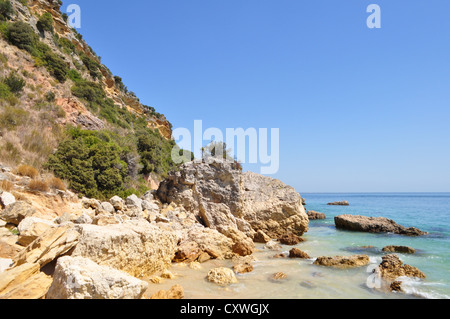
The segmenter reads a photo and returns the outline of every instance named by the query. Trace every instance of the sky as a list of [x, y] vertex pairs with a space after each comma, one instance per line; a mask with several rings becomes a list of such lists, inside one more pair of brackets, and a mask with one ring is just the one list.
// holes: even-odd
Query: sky
[[[175, 128], [186, 128], [193, 131], [195, 120], [201, 120], [204, 128], [217, 127], [225, 132], [225, 128], [279, 128], [279, 171], [272, 176], [292, 186], [300, 193], [321, 192], [450, 192], [450, 0], [370, 0], [226, 0], [127, 0], [65, 0], [62, 11], [70, 4], [78, 4], [81, 9], [81, 27], [78, 31], [113, 73], [122, 77], [126, 86], [138, 96], [143, 104], [152, 106], [165, 115]], [[373, 2], [381, 8], [381, 28], [369, 29], [366, 22], [370, 14], [366, 9]], [[260, 165], [243, 164], [245, 169], [259, 172]]]

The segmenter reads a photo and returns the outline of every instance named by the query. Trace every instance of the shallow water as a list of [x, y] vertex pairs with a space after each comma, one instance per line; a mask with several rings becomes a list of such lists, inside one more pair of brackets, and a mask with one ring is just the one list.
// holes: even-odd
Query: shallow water
[[[264, 249], [264, 245], [257, 245], [258, 250], [255, 254], [254, 272], [237, 276], [239, 283], [223, 287], [208, 282], [205, 278], [208, 271], [212, 268], [224, 266], [232, 267], [232, 261], [211, 261], [202, 265], [202, 269], [194, 270], [182, 265], [174, 265], [171, 270], [178, 277], [173, 280], [167, 280], [161, 284], [151, 284], [148, 293], [150, 295], [158, 290], [167, 289], [176, 284], [183, 286], [187, 299], [306, 299], [310, 298], [317, 299], [337, 298], [344, 299], [368, 299], [425, 298], [450, 298], [450, 229], [449, 225], [450, 209], [450, 194], [303, 194], [307, 201], [307, 210], [315, 210], [327, 214], [327, 220], [310, 222], [310, 230], [305, 236], [306, 241], [296, 246], [310, 255], [313, 259], [309, 260], [273, 259], [273, 255], [283, 252], [287, 254], [292, 247], [284, 246], [278, 251]], [[374, 266], [379, 264], [383, 255], [381, 249], [388, 245], [400, 245], [411, 246], [417, 250], [415, 255], [398, 254], [404, 263], [417, 267], [428, 276], [425, 280], [404, 279], [404, 289], [408, 294], [385, 293], [368, 288], [367, 282]], [[427, 236], [415, 238], [389, 234], [373, 234], [343, 231], [337, 230], [334, 225], [334, 216], [347, 213], [371, 216], [381, 216], [393, 219], [404, 226], [413, 226], [431, 233]], [[312, 265], [314, 258], [322, 256], [351, 255], [360, 253], [369, 254], [372, 266], [345, 270]], [[347, 199], [351, 203], [350, 207], [326, 206], [327, 202]], [[279, 282], [270, 281], [270, 276], [278, 272], [284, 272], [289, 278]], [[375, 246], [370, 249], [361, 249], [361, 246]]]

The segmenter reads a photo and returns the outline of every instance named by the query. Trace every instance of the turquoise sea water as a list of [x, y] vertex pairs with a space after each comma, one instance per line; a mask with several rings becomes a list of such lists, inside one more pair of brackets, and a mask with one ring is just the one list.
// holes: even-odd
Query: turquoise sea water
[[[306, 209], [322, 212], [327, 215], [327, 219], [322, 221], [310, 221], [310, 230], [305, 237], [317, 242], [316, 252], [322, 251], [328, 254], [332, 253], [349, 252], [355, 253], [359, 252], [367, 254], [375, 259], [384, 255], [377, 250], [389, 245], [401, 245], [413, 247], [417, 251], [415, 255], [403, 254], [398, 254], [404, 263], [417, 267], [427, 275], [427, 279], [420, 282], [410, 281], [406, 290], [413, 295], [431, 298], [450, 298], [450, 193], [371, 193], [369, 194], [302, 194], [307, 204]], [[409, 237], [391, 234], [372, 234], [337, 230], [334, 225], [334, 217], [342, 214], [348, 214], [389, 218], [404, 226], [418, 228], [430, 234], [422, 237]], [[330, 206], [326, 203], [344, 200], [350, 201], [350, 207]], [[373, 246], [377, 249], [367, 251], [359, 250], [358, 246], [368, 246]]]
[[[327, 220], [310, 221], [309, 231], [304, 235], [305, 241], [296, 246], [309, 255], [312, 259], [303, 260], [284, 258], [272, 258], [276, 254], [283, 253], [287, 254], [292, 247], [284, 246], [278, 251], [268, 249], [262, 244], [257, 244], [257, 250], [254, 254], [253, 272], [237, 276], [239, 283], [223, 287], [208, 282], [205, 278], [208, 270], [217, 267], [233, 267], [232, 261], [224, 261], [214, 260], [201, 265], [198, 270], [182, 264], [174, 264], [171, 270], [177, 278], [157, 285], [150, 284], [149, 294], [179, 284], [184, 287], [186, 299], [216, 299], [361, 299], [450, 298], [450, 193], [442, 194], [435, 193], [419, 194], [303, 194], [307, 204], [306, 209], [322, 212], [327, 215]], [[391, 293], [370, 288], [367, 284], [374, 268], [380, 264], [383, 254], [380, 249], [389, 245], [401, 245], [413, 247], [417, 250], [415, 255], [398, 254], [401, 260], [405, 263], [418, 268], [426, 274], [426, 280], [402, 279], [406, 294]], [[376, 234], [336, 230], [333, 217], [342, 214], [349, 214], [391, 218], [403, 226], [416, 227], [431, 234], [421, 237], [409, 237], [392, 234]], [[348, 269], [337, 269], [313, 265], [315, 258], [322, 256], [347, 256], [356, 254], [369, 254], [371, 264], [367, 267]], [[269, 278], [278, 271], [287, 274], [287, 279], [277, 283]], [[351, 207], [327, 206], [328, 202], [349, 200]], [[375, 246], [370, 249], [361, 249], [362, 246]]]

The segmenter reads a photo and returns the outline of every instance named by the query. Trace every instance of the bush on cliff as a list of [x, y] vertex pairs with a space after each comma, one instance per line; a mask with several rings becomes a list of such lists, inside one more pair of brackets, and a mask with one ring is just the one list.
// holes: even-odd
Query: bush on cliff
[[10, 19], [14, 12], [11, 2], [8, 0], [0, 0], [0, 21], [4, 21], [5, 20]]
[[46, 31], [53, 32], [53, 19], [52, 15], [48, 12], [45, 12], [39, 19], [36, 25], [37, 27], [40, 31]]
[[60, 144], [57, 151], [50, 157], [46, 167], [52, 170], [59, 177], [67, 180], [70, 184], [70, 188], [89, 197], [103, 198], [107, 198], [125, 190], [124, 182], [128, 174], [128, 166], [121, 158], [123, 151], [119, 145], [112, 139], [110, 133], [105, 131], [101, 132], [85, 131], [78, 129], [70, 129], [68, 139]]

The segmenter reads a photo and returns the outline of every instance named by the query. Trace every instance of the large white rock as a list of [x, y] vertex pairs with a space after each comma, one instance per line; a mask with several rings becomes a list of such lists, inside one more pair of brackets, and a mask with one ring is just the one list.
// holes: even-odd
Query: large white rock
[[141, 299], [147, 288], [148, 284], [121, 271], [105, 266], [101, 266], [86, 258], [65, 256], [58, 259], [53, 278], [53, 282], [47, 294], [47, 299]]
[[12, 204], [16, 202], [15, 196], [10, 193], [5, 191], [0, 194], [0, 206], [5, 207]]
[[149, 276], [168, 268], [176, 252], [177, 238], [173, 232], [169, 231], [164, 231], [144, 220], [129, 220], [122, 224], [105, 226], [89, 225], [76, 225], [75, 227], [80, 234], [79, 242], [73, 252], [72, 256], [79, 256], [88, 258], [101, 265], [109, 266], [126, 272], [135, 277]]

